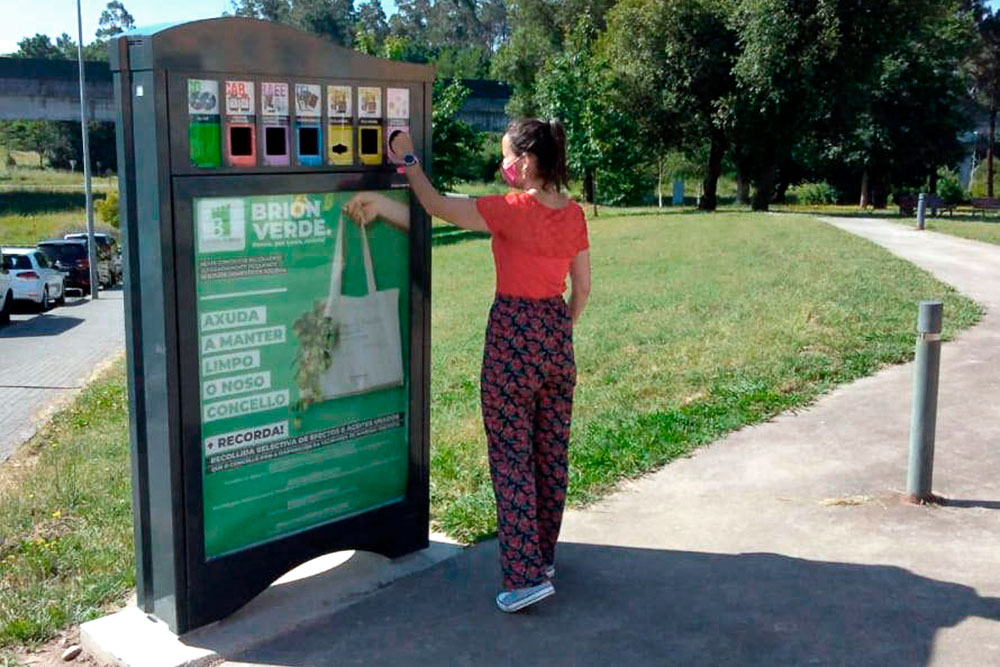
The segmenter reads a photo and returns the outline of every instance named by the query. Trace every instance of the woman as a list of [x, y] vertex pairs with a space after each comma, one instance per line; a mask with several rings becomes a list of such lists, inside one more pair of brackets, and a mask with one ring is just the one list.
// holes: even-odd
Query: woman
[[[566, 196], [565, 132], [558, 120], [523, 119], [512, 124], [503, 137], [501, 170], [506, 183], [517, 190], [476, 200], [445, 198], [434, 189], [413, 154], [412, 139], [402, 132], [392, 138], [392, 151], [404, 157], [405, 171], [413, 191], [428, 214], [467, 230], [490, 232], [498, 286], [487, 329], [481, 380], [481, 401], [498, 516], [498, 534], [504, 590], [497, 595], [497, 607], [506, 612], [518, 611], [553, 594], [554, 554], [565, 502], [572, 399], [576, 380], [571, 330], [585, 307], [590, 288], [590, 267], [586, 221], [581, 207]], [[344, 207], [347, 214], [361, 225], [380, 217], [404, 229], [408, 224], [407, 206], [374, 193], [359, 193]], [[568, 273], [573, 285], [568, 305], [563, 298]]]

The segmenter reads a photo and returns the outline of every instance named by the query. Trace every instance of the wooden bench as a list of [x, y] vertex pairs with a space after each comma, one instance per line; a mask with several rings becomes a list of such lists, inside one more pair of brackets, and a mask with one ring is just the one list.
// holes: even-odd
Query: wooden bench
[[982, 212], [985, 218], [986, 211], [1000, 211], [1000, 199], [980, 198], [972, 200], [971, 204], [974, 213], [977, 212]]
[[[936, 194], [929, 194], [925, 196], [925, 206], [931, 213], [931, 217], [937, 217], [940, 212], [948, 211], [949, 215], [953, 215], [955, 206], [947, 204]], [[918, 205], [919, 200], [918, 195], [902, 195], [896, 198], [896, 203], [899, 208], [900, 215], [909, 217], [915, 215]]]

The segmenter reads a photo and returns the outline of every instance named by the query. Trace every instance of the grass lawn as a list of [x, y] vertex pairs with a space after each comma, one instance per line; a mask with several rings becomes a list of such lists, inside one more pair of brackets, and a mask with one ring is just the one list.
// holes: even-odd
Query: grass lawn
[[[1000, 244], [1000, 218], [994, 212], [986, 216], [974, 213], [969, 206], [958, 208], [954, 215], [938, 217], [930, 217], [929, 213], [925, 220], [926, 229], [983, 242]], [[820, 206], [776, 205], [771, 208], [777, 212], [792, 213], [806, 213], [814, 215], [824, 215], [834, 217], [849, 217], [886, 219], [912, 227], [916, 226], [916, 218], [899, 216], [896, 208], [860, 211], [857, 207], [840, 205]]]
[[[917, 300], [940, 297], [945, 303], [946, 338], [977, 320], [981, 309], [933, 278], [875, 246], [808, 217], [674, 212], [669, 215], [602, 216], [591, 222], [594, 287], [591, 304], [575, 332], [579, 377], [571, 454], [571, 503], [580, 505], [614, 488], [620, 480], [642, 474], [744, 425], [759, 422], [789, 408], [805, 405], [831, 387], [912, 357]], [[0, 467], [0, 567], [0, 648], [40, 641], [61, 627], [97, 615], [102, 606], [119, 602], [133, 584], [124, 379], [121, 364], [83, 394], [74, 407], [28, 445], [37, 455], [18, 468]], [[478, 381], [485, 321], [492, 297], [493, 273], [488, 241], [482, 235], [434, 230], [431, 511], [436, 525], [460, 540], [473, 541], [494, 531], [494, 512], [478, 404]]]
[[925, 228], [935, 231], [978, 241], [1000, 244], [1000, 220], [994, 218], [992, 222], [983, 221], [980, 216], [979, 221], [943, 218], [925, 219]]
[[121, 602], [134, 585], [129, 464], [127, 437], [127, 400], [123, 362], [119, 362], [100, 380], [87, 389], [12, 459], [0, 467], [0, 650], [44, 640], [60, 628], [99, 616], [105, 607]]
[[[15, 191], [0, 191], [0, 245], [35, 245], [40, 239], [58, 237], [65, 233], [86, 230], [85, 195], [81, 192], [73, 192], [48, 190], [32, 191], [19, 190]], [[101, 221], [95, 209], [95, 228], [99, 231], [111, 232], [110, 227]], [[102, 199], [104, 194], [96, 194], [94, 200]]]
[[[970, 325], [980, 314], [977, 307], [925, 273], [866, 242], [806, 217], [721, 213], [713, 215], [691, 214], [618, 218], [609, 216], [591, 220], [594, 281], [592, 302], [575, 332], [579, 379], [571, 456], [571, 502], [587, 502], [625, 477], [640, 474], [744, 424], [758, 422], [788, 408], [806, 403], [830, 387], [912, 357], [916, 302], [925, 298], [944, 298], [949, 332]], [[492, 270], [487, 241], [479, 240], [435, 249], [434, 304], [432, 502], [437, 522], [450, 534], [467, 541], [492, 532], [494, 521], [478, 406], [478, 377], [484, 322], [491, 298]]]
[[[44, 189], [48, 188], [59, 189], [77, 189], [82, 193], [84, 186], [84, 174], [80, 171], [71, 171], [37, 167], [37, 159], [28, 166], [25, 161], [19, 160], [19, 166], [10, 168], [0, 167], [0, 191], [7, 189]], [[102, 175], [92, 174], [91, 184], [93, 190], [102, 192], [111, 189], [117, 189], [117, 177], [113, 175]], [[3, 157], [0, 151], [0, 160]]]

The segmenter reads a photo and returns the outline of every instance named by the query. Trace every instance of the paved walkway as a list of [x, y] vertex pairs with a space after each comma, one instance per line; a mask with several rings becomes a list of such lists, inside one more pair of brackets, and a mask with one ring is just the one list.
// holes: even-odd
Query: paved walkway
[[122, 290], [101, 291], [98, 301], [69, 296], [65, 306], [56, 307], [44, 314], [14, 314], [11, 325], [0, 327], [0, 462], [7, 459], [16, 447], [31, 437], [49, 414], [77, 392], [102, 364], [124, 349], [124, 307]]
[[953, 500], [936, 509], [903, 505], [896, 497], [905, 485], [912, 365], [896, 366], [830, 393], [810, 409], [745, 429], [633, 483], [594, 506], [568, 513], [558, 554], [557, 596], [522, 615], [501, 615], [491, 603], [498, 579], [495, 542], [485, 543], [426, 572], [398, 582], [344, 610], [244, 655], [236, 665], [734, 665], [865, 665], [891, 667], [1000, 665], [1000, 294], [1000, 248], [880, 221], [840, 219], [828, 222], [880, 244], [947, 281], [991, 309], [982, 323], [943, 348], [935, 491]]

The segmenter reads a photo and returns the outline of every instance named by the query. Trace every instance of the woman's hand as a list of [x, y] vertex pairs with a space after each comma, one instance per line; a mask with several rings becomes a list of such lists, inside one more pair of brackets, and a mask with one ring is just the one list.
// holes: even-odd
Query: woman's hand
[[384, 198], [377, 193], [367, 192], [359, 192], [350, 199], [344, 206], [343, 212], [356, 223], [360, 226], [367, 226], [377, 217], [381, 215], [381, 211], [380, 200]]
[[401, 157], [406, 154], [414, 152], [414, 147], [411, 136], [406, 131], [400, 130], [393, 130], [390, 136], [390, 148], [396, 155]]
[[409, 231], [409, 205], [375, 192], [358, 192], [343, 206], [343, 213], [361, 227], [368, 227], [376, 218], [380, 218], [403, 231]]

